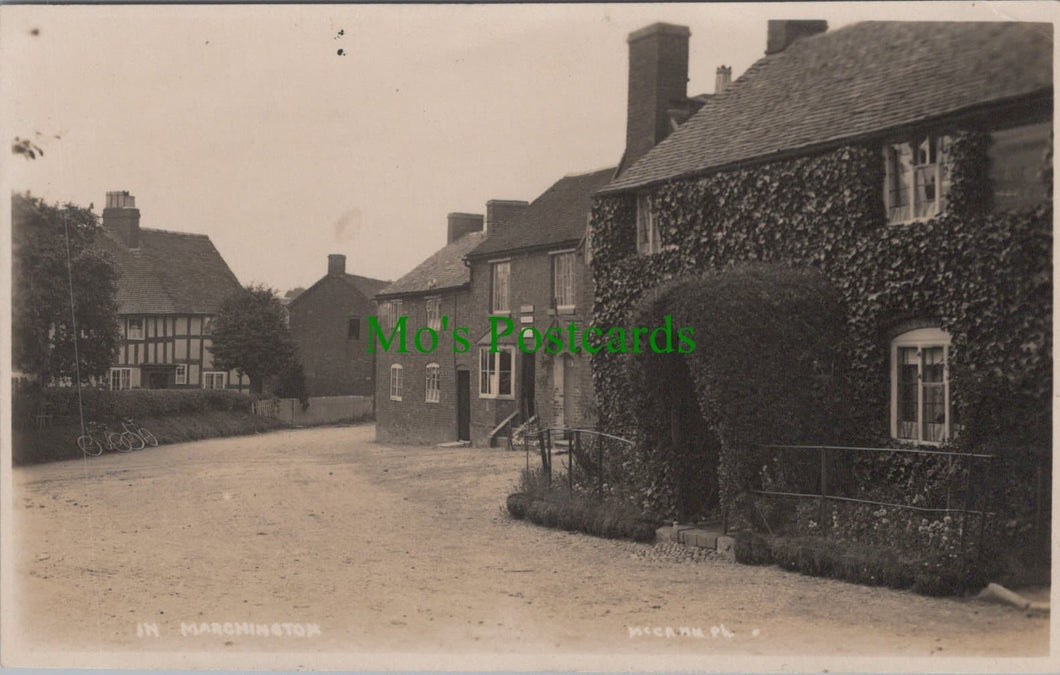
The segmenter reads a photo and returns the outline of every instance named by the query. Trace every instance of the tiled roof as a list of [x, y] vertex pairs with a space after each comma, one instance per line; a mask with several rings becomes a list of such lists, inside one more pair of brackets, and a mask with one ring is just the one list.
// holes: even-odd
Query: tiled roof
[[605, 188], [605, 192], [634, 188], [676, 176], [710, 171], [736, 162], [767, 159], [770, 155], [866, 135], [925, 121], [985, 105], [1052, 90], [1052, 25], [1043, 23], [865, 22], [797, 41], [782, 52], [761, 59], [721, 94], [710, 98], [692, 118]]
[[120, 314], [214, 314], [226, 296], [239, 289], [240, 284], [208, 237], [204, 235], [141, 228], [139, 232], [139, 249], [129, 249], [112, 233], [105, 229], [97, 239], [97, 245], [113, 257], [120, 275], [118, 283], [118, 305]]
[[471, 232], [439, 250], [429, 257], [407, 274], [380, 291], [378, 295], [385, 296], [410, 293], [417, 293], [447, 289], [461, 286], [470, 282], [470, 272], [463, 260], [466, 255], [484, 240], [485, 232]]
[[588, 173], [564, 177], [533, 201], [519, 217], [496, 232], [490, 232], [485, 240], [471, 255], [478, 256], [538, 246], [579, 241], [584, 234], [588, 215], [592, 204], [592, 195], [606, 185], [614, 175], [614, 167]]
[[378, 293], [389, 285], [390, 281], [374, 279], [348, 273], [343, 275], [343, 279], [354, 287], [366, 298], [370, 300]]

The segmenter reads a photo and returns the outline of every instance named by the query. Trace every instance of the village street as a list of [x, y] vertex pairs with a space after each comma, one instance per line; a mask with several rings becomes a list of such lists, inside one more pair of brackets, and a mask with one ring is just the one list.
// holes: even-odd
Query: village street
[[[524, 464], [524, 455], [500, 450], [388, 447], [374, 443], [374, 426], [296, 430], [186, 444], [14, 470], [14, 597], [8, 597], [9, 638], [20, 641], [20, 664], [65, 660], [61, 652], [85, 653], [84, 664], [128, 663], [105, 655], [115, 652], [161, 665], [312, 666], [329, 654], [349, 668], [383, 667], [381, 655], [400, 652], [427, 668], [470, 666], [497, 653], [524, 661], [499, 660], [505, 667], [548, 667], [549, 654], [577, 652], [616, 659], [616, 666], [657, 654], [686, 660], [685, 667], [710, 667], [714, 655], [798, 655], [928, 657], [1044, 655], [1048, 648], [1048, 619], [972, 600], [936, 599], [711, 559], [694, 562], [659, 556], [659, 548], [545, 529], [510, 519], [502, 507]], [[463, 653], [455, 662], [429, 655]]]

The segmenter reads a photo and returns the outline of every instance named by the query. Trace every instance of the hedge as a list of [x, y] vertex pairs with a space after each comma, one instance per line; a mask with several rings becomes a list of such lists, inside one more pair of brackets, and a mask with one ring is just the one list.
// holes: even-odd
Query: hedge
[[131, 417], [138, 420], [210, 412], [250, 412], [253, 396], [233, 390], [181, 389], [151, 390], [139, 389], [115, 391], [95, 388], [83, 388], [80, 395], [74, 387], [59, 387], [43, 388], [28, 386], [14, 392], [13, 411], [13, 425], [18, 428], [33, 428], [36, 413], [45, 405], [57, 424], [79, 422], [81, 408], [87, 421], [111, 422], [124, 417]]

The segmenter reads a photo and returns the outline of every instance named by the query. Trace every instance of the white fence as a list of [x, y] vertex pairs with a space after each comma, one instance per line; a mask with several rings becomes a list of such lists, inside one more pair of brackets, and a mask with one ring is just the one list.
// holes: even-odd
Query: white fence
[[276, 418], [291, 426], [307, 426], [334, 423], [342, 421], [360, 421], [371, 418], [373, 414], [373, 397], [369, 396], [352, 396], [310, 397], [308, 401], [309, 405], [304, 409], [299, 399], [280, 399], [264, 400], [253, 403], [252, 411], [254, 414]]

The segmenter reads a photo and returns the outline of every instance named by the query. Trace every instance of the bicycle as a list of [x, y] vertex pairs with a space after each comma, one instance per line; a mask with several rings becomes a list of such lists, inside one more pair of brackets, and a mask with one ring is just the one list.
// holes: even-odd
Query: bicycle
[[140, 449], [148, 445], [152, 447], [157, 447], [159, 441], [151, 432], [131, 418], [122, 418], [122, 427], [124, 431], [131, 433], [138, 437], [143, 441], [143, 445], [136, 449]]
[[142, 439], [126, 431], [120, 433], [109, 431], [107, 425], [94, 422], [89, 422], [86, 426], [86, 434], [79, 436], [77, 440], [77, 444], [84, 454], [90, 456], [100, 456], [105, 449], [123, 453], [131, 452], [137, 445], [142, 448]]

